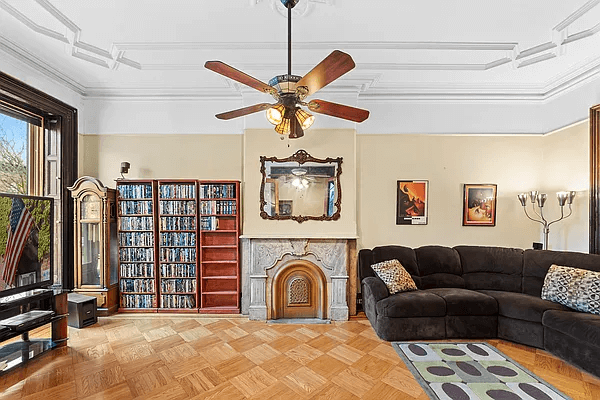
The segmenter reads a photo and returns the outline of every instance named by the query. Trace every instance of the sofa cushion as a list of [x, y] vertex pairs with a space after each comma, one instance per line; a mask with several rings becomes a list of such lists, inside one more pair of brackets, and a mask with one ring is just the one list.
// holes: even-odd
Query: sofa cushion
[[467, 316], [465, 315], [477, 316], [496, 315], [498, 312], [498, 305], [496, 300], [492, 297], [480, 292], [458, 288], [437, 288], [433, 289], [428, 289], [427, 292], [434, 293], [444, 299], [446, 303], [446, 314], [453, 316]]
[[420, 289], [425, 289], [441, 287], [452, 287], [465, 288], [464, 280], [461, 275], [462, 271], [459, 254], [452, 248], [440, 246], [424, 246], [414, 250], [418, 264], [419, 275], [421, 278], [421, 285], [417, 284]]
[[554, 264], [558, 265], [575, 267], [595, 271], [600, 271], [600, 255], [572, 252], [565, 252], [546, 250], [533, 250], [529, 249], [524, 251], [523, 266], [523, 292], [535, 296], [540, 297], [544, 279], [550, 266]]
[[569, 309], [563, 305], [544, 300], [538, 297], [520, 293], [489, 290], [480, 290], [479, 292], [486, 294], [495, 298], [498, 304], [498, 314], [501, 316], [533, 322], [541, 323], [544, 312], [548, 310], [559, 310], [568, 311]]
[[378, 316], [389, 317], [444, 317], [446, 314], [446, 303], [441, 297], [433, 293], [426, 291], [417, 291], [398, 293], [385, 298], [377, 302], [376, 308]]
[[406, 271], [398, 260], [392, 259], [371, 265], [371, 268], [375, 271], [378, 276], [386, 285], [390, 294], [397, 294], [395, 293], [417, 290], [417, 288], [410, 274]]
[[579, 311], [600, 315], [600, 272], [596, 272], [582, 269], [552, 265], [546, 275], [542, 289], [541, 298], [558, 303]]
[[397, 259], [410, 274], [418, 288], [420, 288], [420, 280], [415, 253], [412, 248], [401, 246], [390, 245], [388, 246], [381, 246], [370, 249], [361, 249], [359, 252], [358, 263], [360, 278], [361, 280], [369, 276], [376, 276], [375, 272], [372, 270], [371, 265], [375, 263], [393, 259]]
[[407, 271], [412, 275], [420, 276], [419, 275], [416, 256], [414, 251], [412, 248], [401, 246], [381, 246], [373, 248], [373, 261], [371, 264], [393, 259], [398, 260]]
[[515, 292], [521, 292], [522, 286], [523, 250], [514, 248], [491, 247], [477, 246], [457, 246], [453, 248], [459, 253], [462, 269], [462, 276], [465, 281], [466, 288], [476, 290], [499, 290]]
[[546, 327], [570, 336], [580, 341], [600, 347], [600, 316], [586, 313], [582, 313], [575, 311], [548, 310], [543, 316], [542, 323]]

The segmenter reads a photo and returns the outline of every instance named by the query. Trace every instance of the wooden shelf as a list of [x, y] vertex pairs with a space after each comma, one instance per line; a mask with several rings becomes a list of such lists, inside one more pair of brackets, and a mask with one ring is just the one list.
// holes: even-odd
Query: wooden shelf
[[196, 295], [196, 292], [162, 292], [161, 290], [161, 295]]
[[[130, 291], [132, 292], [123, 292], [120, 294], [129, 295], [155, 295], [155, 292], [136, 292]], [[150, 278], [148, 279], [152, 279], [154, 278]], [[126, 278], [129, 279], [131, 278]]]
[[[154, 199], [152, 198], [128, 198], [118, 197], [117, 199], [120, 201], [151, 201]], [[132, 184], [131, 182], [130, 184]]]
[[202, 295], [226, 295], [237, 294], [237, 291], [217, 291], [213, 292], [202, 292]]
[[151, 217], [154, 215], [152, 214], [118, 214], [119, 217]]
[[219, 280], [224, 280], [237, 279], [237, 276], [205, 276], [201, 278], [204, 280], [212, 279]]
[[127, 264], [138, 263], [149, 264], [153, 264], [156, 262], [154, 261], [127, 261], [124, 260], [120, 261], [120, 264]]
[[206, 261], [201, 261], [201, 263], [214, 264], [236, 264], [239, 262], [236, 260], [204, 260]]

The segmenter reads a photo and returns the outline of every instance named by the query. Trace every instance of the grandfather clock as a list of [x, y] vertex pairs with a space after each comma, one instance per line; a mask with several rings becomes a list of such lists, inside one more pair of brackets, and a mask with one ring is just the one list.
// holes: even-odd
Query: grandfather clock
[[75, 283], [74, 292], [95, 297], [97, 301], [97, 315], [105, 316], [117, 310], [118, 306], [118, 276], [117, 239], [116, 200], [115, 189], [106, 188], [98, 179], [84, 175], [76, 181], [70, 189], [74, 202], [74, 230], [75, 234], [74, 259], [74, 279]]

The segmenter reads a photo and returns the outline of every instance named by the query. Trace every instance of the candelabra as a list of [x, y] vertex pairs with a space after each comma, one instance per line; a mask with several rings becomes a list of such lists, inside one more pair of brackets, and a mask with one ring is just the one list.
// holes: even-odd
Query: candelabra
[[[546, 193], [538, 193], [538, 191], [532, 191], [528, 193], [522, 193], [517, 196], [524, 210], [526, 216], [531, 220], [542, 224], [544, 228], [544, 234], [543, 249], [546, 250], [548, 246], [549, 229], [550, 225], [569, 217], [572, 213], [572, 205], [576, 192], [574, 191], [569, 191], [557, 192], [557, 198], [561, 212], [560, 218], [550, 222], [543, 216], [543, 210], [547, 197]], [[533, 212], [540, 218], [539, 220], [529, 216], [526, 209], [527, 200], [528, 196], [530, 198], [532, 205]], [[564, 213], [564, 206], [568, 204], [569, 212], [566, 216]], [[536, 209], [536, 202], [539, 209], [539, 213]]]

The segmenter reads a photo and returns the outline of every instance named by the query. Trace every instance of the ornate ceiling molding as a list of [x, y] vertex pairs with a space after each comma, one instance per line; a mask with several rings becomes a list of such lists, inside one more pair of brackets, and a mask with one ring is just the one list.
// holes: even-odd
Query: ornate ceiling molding
[[[345, 50], [372, 50], [405, 51], [416, 50], [466, 52], [482, 52], [488, 59], [478, 63], [447, 63], [440, 55], [438, 63], [376, 63], [358, 63], [355, 71], [337, 85], [333, 85], [329, 90], [335, 92], [356, 91], [360, 97], [381, 99], [388, 98], [423, 98], [437, 90], [437, 96], [452, 98], [458, 96], [462, 98], [486, 96], [511, 99], [515, 96], [522, 98], [544, 100], [598, 73], [598, 59], [583, 67], [578, 66], [544, 85], [513, 90], [504, 86], [485, 85], [472, 88], [470, 93], [462, 93], [461, 85], [453, 85], [442, 94], [443, 87], [438, 84], [432, 84], [420, 91], [411, 91], [407, 84], [396, 86], [387, 84], [382, 87], [379, 78], [383, 71], [487, 71], [508, 64], [513, 68], [522, 68], [560, 57], [570, 43], [595, 35], [600, 31], [600, 24], [573, 32], [569, 31], [573, 24], [599, 4], [600, 0], [590, 0], [550, 30], [552, 40], [520, 51], [519, 43], [505, 42], [322, 42], [315, 43], [303, 42], [294, 43], [294, 50], [329, 50], [337, 48]], [[107, 50], [81, 40], [82, 29], [48, 0], [33, 0], [40, 8], [40, 12], [45, 12], [65, 28], [63, 32], [40, 25], [16, 7], [18, 3], [0, 0], [0, 12], [6, 12], [32, 31], [64, 44], [72, 57], [106, 68], [115, 69], [124, 66], [140, 70], [162, 71], [177, 70], [204, 70], [203, 64], [144, 63], [135, 59], [135, 54], [141, 52], [226, 50], [249, 49], [260, 50], [285, 49], [286, 43], [241, 43], [237, 42], [223, 43], [208, 42], [196, 43], [171, 42], [137, 43], [115, 42]], [[86, 87], [17, 44], [0, 36], [0, 49], [11, 55], [55, 81], [85, 96], [104, 96], [117, 95], [118, 89]], [[224, 79], [226, 86], [232, 93], [219, 96], [214, 91], [198, 88], [193, 90], [203, 92], [195, 97], [233, 97], [241, 95], [246, 91], [240, 85]], [[283, 64], [247, 64], [235, 65], [242, 70], [274, 73], [285, 68]], [[321, 5], [335, 6], [334, 0], [305, 0], [294, 9], [306, 15], [313, 7]], [[270, 3], [272, 7], [285, 11], [279, 0], [249, 0], [252, 6], [262, 3]], [[121, 90], [121, 96], [137, 96], [135, 92], [145, 92], [145, 87]], [[183, 90], [161, 89], [165, 96], [175, 96]], [[295, 68], [308, 70], [312, 66], [296, 64]]]
[[[292, 10], [292, 14], [294, 18], [301, 18], [307, 16], [314, 9], [315, 5], [323, 4], [328, 5], [334, 5], [334, 0], [307, 0], [298, 3]], [[287, 18], [287, 8], [283, 6], [280, 0], [250, 0], [250, 5], [254, 6], [260, 3], [270, 3], [271, 7], [276, 13], [282, 17]]]

